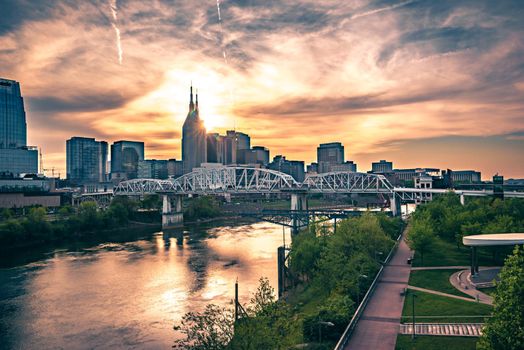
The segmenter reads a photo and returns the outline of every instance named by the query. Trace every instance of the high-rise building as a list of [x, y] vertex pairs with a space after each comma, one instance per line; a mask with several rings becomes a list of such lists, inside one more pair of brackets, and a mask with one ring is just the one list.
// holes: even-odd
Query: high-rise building
[[193, 98], [192, 85], [190, 91], [190, 96], [189, 111], [183, 125], [182, 136], [182, 159], [185, 173], [191, 172], [195, 168], [200, 167], [201, 164], [207, 162], [207, 144], [206, 131], [203, 122], [199, 117], [198, 100], [198, 93], [196, 96], [196, 103], [193, 102]]
[[330, 170], [330, 171], [335, 172], [357, 172], [357, 164], [352, 161], [346, 161], [346, 162], [339, 164], [335, 164], [331, 165]]
[[236, 138], [236, 146], [237, 150], [242, 150], [249, 149], [251, 148], [250, 141], [250, 136], [244, 133], [236, 131], [234, 131]]
[[148, 160], [140, 160], [138, 163], [138, 170], [137, 174], [138, 178], [157, 179], [168, 179], [168, 160], [162, 160], [150, 159]]
[[225, 136], [223, 136], [223, 154], [222, 163], [228, 165], [237, 163], [237, 155], [236, 136], [234, 131], [227, 131]]
[[317, 154], [318, 172], [321, 173], [330, 172], [332, 165], [340, 164], [344, 163], [344, 146], [339, 142], [334, 142], [330, 143], [320, 144], [317, 148]]
[[393, 163], [385, 160], [381, 160], [378, 162], [372, 162], [372, 167], [371, 172], [374, 173], [389, 173], [393, 171]]
[[223, 139], [225, 138], [217, 133], [208, 133], [207, 136], [207, 163], [218, 163], [223, 164], [224, 146], [223, 148], [224, 144]]
[[180, 177], [184, 174], [183, 169], [183, 162], [180, 160], [173, 159], [169, 159], [168, 162], [167, 166], [168, 176], [174, 178]]
[[113, 143], [111, 146], [111, 179], [117, 182], [125, 180], [137, 178], [138, 169], [138, 165], [140, 161], [144, 160], [144, 142], [122, 140]]
[[262, 165], [267, 166], [269, 163], [270, 156], [270, 152], [268, 148], [261, 146], [253, 146], [251, 151], [255, 152], [256, 156], [256, 162]]
[[272, 162], [268, 164], [267, 168], [273, 170], [288, 174], [292, 176], [296, 181], [301, 182], [304, 180], [305, 176], [304, 165], [304, 161], [299, 161], [287, 160], [283, 155], [278, 155], [274, 157]]
[[108, 147], [107, 141], [97, 141], [93, 138], [77, 137], [73, 137], [66, 142], [67, 179], [76, 184], [83, 184], [88, 183], [103, 182], [107, 181], [107, 174], [106, 170]]
[[27, 147], [27, 132], [26, 117], [23, 98], [21, 95], [20, 85], [17, 81], [0, 78], [0, 173], [10, 173], [16, 175], [23, 173], [38, 173], [38, 152], [36, 147]]

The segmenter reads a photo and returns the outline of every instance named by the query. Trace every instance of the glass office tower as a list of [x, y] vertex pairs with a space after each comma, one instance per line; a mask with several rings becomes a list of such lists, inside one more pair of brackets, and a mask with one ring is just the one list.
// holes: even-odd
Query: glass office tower
[[10, 173], [14, 175], [18, 175], [22, 173], [38, 173], [38, 150], [34, 147], [27, 147], [27, 128], [23, 97], [21, 95], [20, 85], [17, 81], [0, 78], [0, 173]]
[[107, 141], [97, 141], [93, 138], [77, 137], [73, 137], [66, 141], [67, 178], [67, 179], [76, 184], [81, 184], [107, 181], [106, 170], [108, 147]]

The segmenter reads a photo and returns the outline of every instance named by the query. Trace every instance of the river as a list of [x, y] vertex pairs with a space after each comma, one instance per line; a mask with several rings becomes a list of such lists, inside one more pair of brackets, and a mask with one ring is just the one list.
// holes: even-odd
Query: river
[[282, 244], [282, 227], [268, 223], [232, 224], [222, 223], [204, 226], [188, 226], [182, 231], [165, 234], [160, 232], [147, 234], [125, 241], [78, 245], [39, 253], [26, 252], [22, 263], [13, 263], [13, 259], [0, 258], [0, 307], [0, 348], [13, 349], [170, 349], [177, 335], [172, 326], [187, 312], [201, 310], [209, 303], [227, 305], [234, 296], [234, 283], [238, 277], [241, 301], [246, 302], [258, 285], [258, 279], [262, 276], [268, 277], [272, 286], [277, 287], [276, 248]]

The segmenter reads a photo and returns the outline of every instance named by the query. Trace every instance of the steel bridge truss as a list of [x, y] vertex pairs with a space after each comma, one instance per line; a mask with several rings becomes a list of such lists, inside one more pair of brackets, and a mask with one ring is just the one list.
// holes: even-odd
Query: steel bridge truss
[[300, 187], [300, 184], [296, 182], [292, 176], [272, 170], [257, 168], [231, 167], [221, 167], [217, 168], [205, 168], [197, 169], [176, 179], [172, 180], [139, 179], [124, 181], [117, 185], [114, 190], [115, 195], [137, 195], [159, 193], [186, 194], [195, 194], [202, 195], [236, 193], [234, 194], [249, 193], [275, 193]]
[[245, 213], [241, 213], [240, 216], [249, 217], [268, 222], [273, 223], [292, 228], [296, 225], [301, 226], [306, 226], [312, 223], [319, 223], [334, 219], [345, 219], [349, 217], [357, 217], [361, 215], [363, 211], [343, 210], [320, 209], [318, 210], [263, 210], [259, 212]]
[[303, 183], [296, 182], [292, 176], [276, 171], [260, 168], [232, 167], [218, 167], [216, 168], [200, 168], [173, 180], [139, 179], [124, 181], [118, 184], [114, 189], [114, 195], [138, 195], [159, 193], [211, 195], [215, 194], [272, 193], [287, 192], [295, 190], [300, 190], [315, 193], [355, 193], [394, 194], [394, 188], [384, 176], [380, 175], [349, 172], [336, 172], [307, 176]]
[[330, 172], [316, 175], [311, 175], [307, 176], [302, 185], [303, 188], [307, 188], [308, 192], [317, 193], [372, 193], [376, 194], [381, 193], [385, 193], [392, 194], [394, 189], [390, 182], [382, 175], [353, 172]]

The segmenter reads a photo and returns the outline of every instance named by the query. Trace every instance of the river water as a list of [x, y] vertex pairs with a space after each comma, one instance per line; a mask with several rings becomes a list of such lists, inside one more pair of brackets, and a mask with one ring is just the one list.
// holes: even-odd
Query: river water
[[170, 349], [177, 335], [172, 326], [187, 312], [201, 310], [209, 303], [228, 305], [234, 296], [234, 283], [238, 277], [241, 301], [246, 302], [258, 285], [258, 279], [262, 276], [268, 277], [272, 286], [277, 287], [276, 248], [282, 244], [282, 227], [267, 223], [254, 223], [237, 225], [221, 224], [186, 227], [183, 231], [167, 233], [152, 233], [118, 243], [110, 242], [72, 247], [37, 254], [21, 263], [13, 263], [13, 259], [0, 258], [0, 307], [0, 349]]

